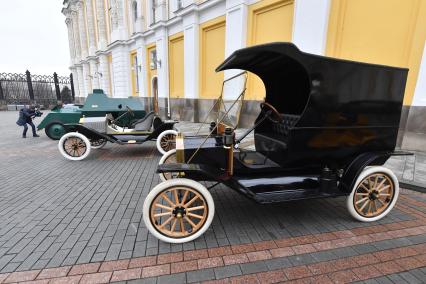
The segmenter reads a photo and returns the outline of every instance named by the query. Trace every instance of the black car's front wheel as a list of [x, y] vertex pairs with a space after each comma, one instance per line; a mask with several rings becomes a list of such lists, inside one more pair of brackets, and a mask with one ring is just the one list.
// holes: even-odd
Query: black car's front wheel
[[183, 243], [191, 241], [202, 235], [208, 228], [213, 220], [215, 208], [211, 194], [203, 185], [195, 181], [187, 179], [176, 179], [163, 182], [154, 187], [148, 194], [143, 205], [143, 219], [150, 233], [160, 240], [170, 243]]

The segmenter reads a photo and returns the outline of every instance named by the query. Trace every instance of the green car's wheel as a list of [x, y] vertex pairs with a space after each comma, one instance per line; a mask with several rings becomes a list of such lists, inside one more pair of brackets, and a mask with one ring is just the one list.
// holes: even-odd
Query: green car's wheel
[[48, 137], [53, 140], [59, 140], [66, 132], [64, 126], [60, 123], [52, 123], [48, 125], [47, 125], [45, 129], [45, 132]]

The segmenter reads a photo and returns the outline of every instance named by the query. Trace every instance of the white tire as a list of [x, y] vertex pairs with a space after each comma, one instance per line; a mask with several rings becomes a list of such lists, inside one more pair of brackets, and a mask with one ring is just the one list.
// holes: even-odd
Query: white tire
[[[172, 179], [161, 183], [156, 186], [150, 191], [143, 204], [143, 220], [150, 233], [160, 240], [170, 243], [183, 243], [191, 241], [201, 236], [209, 227], [213, 219], [215, 210], [213, 198], [208, 190], [201, 184], [195, 181], [187, 179]], [[165, 212], [154, 210], [162, 210], [166, 207]], [[177, 201], [174, 196], [180, 196]], [[168, 197], [169, 201], [163, 197]], [[193, 215], [198, 216], [196, 219]], [[202, 213], [197, 212], [202, 211]]]
[[381, 166], [371, 166], [364, 169], [358, 177], [355, 183], [351, 193], [347, 198], [346, 203], [347, 208], [350, 214], [356, 219], [363, 222], [371, 222], [379, 220], [388, 214], [396, 204], [399, 194], [399, 183], [397, 178], [391, 170]]
[[90, 153], [91, 147], [89, 139], [81, 133], [74, 132], [70, 132], [62, 136], [58, 144], [58, 148], [63, 157], [69, 160], [76, 161], [82, 160], [86, 158]]
[[[100, 140], [92, 141], [91, 142], [91, 148], [94, 149], [100, 149], [104, 147], [107, 143], [108, 141], [105, 139], [98, 139]], [[101, 142], [99, 142], [97, 141], [101, 140]]]
[[163, 131], [157, 138], [156, 141], [156, 145], [159, 152], [163, 155], [170, 150], [175, 149], [175, 140], [178, 134], [178, 132], [174, 130], [165, 130], [167, 131]]
[[[159, 163], [159, 165], [161, 165], [165, 163], [176, 163], [176, 149], [172, 149], [164, 154], [160, 160]], [[176, 177], [172, 174], [174, 173], [159, 173], [160, 180], [163, 181], [164, 181], [175, 178]]]

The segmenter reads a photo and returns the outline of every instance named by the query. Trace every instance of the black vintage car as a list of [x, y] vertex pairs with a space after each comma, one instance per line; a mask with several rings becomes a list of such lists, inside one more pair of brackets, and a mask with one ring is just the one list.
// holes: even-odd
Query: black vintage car
[[[375, 221], [387, 215], [396, 203], [399, 192], [398, 180], [390, 170], [382, 166], [390, 156], [410, 154], [395, 150], [403, 98], [408, 69], [349, 61], [303, 53], [292, 43], [272, 43], [237, 50], [220, 65], [216, 71], [231, 69], [248, 70], [262, 79], [266, 90], [265, 102], [260, 103], [260, 112], [252, 127], [240, 137], [236, 137], [234, 130], [238, 121], [239, 109], [245, 88], [245, 82], [235, 102], [227, 102], [221, 97], [216, 121], [212, 122], [210, 135], [185, 137], [181, 133], [176, 140], [176, 149], [165, 154], [157, 170], [164, 181], [152, 189], [145, 201], [143, 211], [144, 222], [153, 235], [166, 242], [179, 243], [190, 241], [200, 236], [209, 226], [214, 216], [214, 203], [208, 188], [197, 181], [211, 181], [223, 184], [260, 203], [267, 203], [326, 197], [347, 196], [347, 207], [351, 215], [358, 220], [366, 222]], [[240, 149], [239, 145], [242, 139], [254, 130], [255, 150]]]

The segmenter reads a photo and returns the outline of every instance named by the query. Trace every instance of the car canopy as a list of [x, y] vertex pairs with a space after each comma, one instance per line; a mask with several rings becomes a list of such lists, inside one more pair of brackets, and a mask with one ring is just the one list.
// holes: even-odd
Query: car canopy
[[265, 100], [273, 105], [281, 113], [286, 114], [301, 115], [296, 126], [301, 127], [353, 126], [361, 124], [368, 126], [385, 126], [398, 127], [405, 87], [408, 69], [338, 59], [301, 52], [293, 43], [277, 42], [240, 49], [231, 54], [216, 70], [239, 69], [250, 71], [260, 77], [265, 86], [266, 94]]

